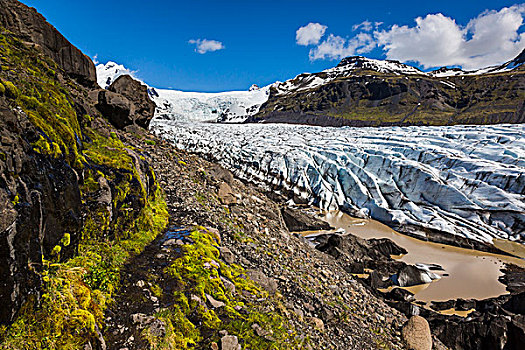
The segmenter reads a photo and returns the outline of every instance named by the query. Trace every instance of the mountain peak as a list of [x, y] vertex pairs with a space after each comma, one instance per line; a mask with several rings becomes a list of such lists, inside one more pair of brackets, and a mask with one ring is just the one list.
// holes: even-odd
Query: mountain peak
[[334, 69], [338, 70], [345, 69], [360, 69], [371, 70], [376, 71], [382, 73], [405, 74], [425, 74], [418, 69], [414, 67], [400, 62], [396, 60], [384, 60], [368, 58], [363, 56], [350, 56], [341, 60], [340, 62]]

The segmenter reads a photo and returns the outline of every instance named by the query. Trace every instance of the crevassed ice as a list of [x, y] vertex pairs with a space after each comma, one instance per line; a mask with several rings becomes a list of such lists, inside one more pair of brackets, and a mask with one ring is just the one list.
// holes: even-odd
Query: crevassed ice
[[525, 125], [428, 127], [336, 128], [272, 124], [227, 125], [221, 124], [186, 123], [155, 119], [152, 123], [152, 129], [161, 136], [172, 141], [180, 148], [200, 154], [220, 163], [240, 177], [260, 184], [291, 189], [314, 204], [326, 209], [341, 209], [355, 215], [368, 216], [392, 226], [411, 225], [421, 229], [415, 233], [424, 235], [425, 229], [433, 229], [489, 243], [494, 237], [525, 240]]

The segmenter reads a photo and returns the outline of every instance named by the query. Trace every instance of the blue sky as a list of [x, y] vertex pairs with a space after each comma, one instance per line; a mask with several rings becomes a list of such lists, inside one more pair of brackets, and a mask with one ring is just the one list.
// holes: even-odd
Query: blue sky
[[[262, 86], [277, 80], [286, 80], [300, 73], [317, 71], [335, 66], [340, 57], [349, 54], [360, 54], [374, 58], [396, 58], [404, 61], [416, 60], [415, 65], [424, 68], [443, 65], [480, 66], [503, 61], [525, 46], [522, 23], [525, 6], [515, 1], [379, 1], [288, 0], [244, 1], [209, 1], [197, 0], [175, 1], [120, 0], [114, 1], [22, 0], [28, 5], [36, 8], [73, 43], [91, 57], [96, 56], [101, 63], [112, 60], [138, 71], [136, 75], [152, 86], [192, 91], [209, 91], [244, 90], [254, 83]], [[311, 33], [308, 46], [298, 45], [295, 31], [310, 23], [319, 24], [307, 27], [303, 33]], [[199, 39], [216, 40], [200, 50], [224, 48], [199, 54], [196, 49]], [[353, 27], [365, 21], [371, 22], [369, 26]], [[425, 16], [439, 13], [444, 16]], [[423, 21], [415, 24], [418, 17]]]

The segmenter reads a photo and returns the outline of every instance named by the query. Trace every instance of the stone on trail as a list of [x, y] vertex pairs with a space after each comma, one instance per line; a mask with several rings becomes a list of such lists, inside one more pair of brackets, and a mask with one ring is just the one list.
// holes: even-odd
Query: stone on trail
[[412, 316], [407, 322], [404, 326], [402, 330], [402, 336], [405, 343], [408, 349], [413, 350], [432, 350], [432, 338], [429, 325], [426, 319], [420, 316]]
[[238, 340], [236, 336], [228, 335], [226, 335], [221, 338], [221, 350], [241, 350], [241, 346], [238, 342]]

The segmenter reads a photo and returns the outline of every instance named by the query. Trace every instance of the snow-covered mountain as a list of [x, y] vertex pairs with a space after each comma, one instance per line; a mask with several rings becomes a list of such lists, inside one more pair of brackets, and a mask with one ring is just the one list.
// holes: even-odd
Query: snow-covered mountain
[[[233, 91], [213, 93], [190, 92], [149, 87], [148, 91], [151, 98], [157, 105], [155, 118], [180, 121], [213, 122], [242, 122], [259, 111], [260, 106], [268, 99], [270, 86], [260, 88], [254, 83], [248, 91]], [[137, 80], [136, 73], [114, 62], [96, 65], [98, 83], [102, 88], [106, 88], [121, 75], [128, 74], [134, 76]]]
[[214, 93], [189, 92], [163, 89], [152, 89], [150, 95], [157, 105], [155, 117], [161, 119], [182, 121], [215, 122], [222, 122], [229, 123], [242, 122], [259, 111], [260, 106], [268, 99], [270, 86], [267, 86], [259, 89], [251, 89], [248, 91], [234, 91]]
[[[149, 88], [150, 96], [158, 106], [156, 114], [157, 118], [185, 121], [232, 122], [236, 123], [245, 121], [259, 112], [261, 105], [267, 101], [272, 93], [274, 98], [290, 95], [299, 92], [316, 89], [338, 79], [350, 78], [356, 76], [368, 76], [374, 72], [402, 76], [421, 76], [438, 78], [496, 73], [514, 69], [523, 63], [522, 54], [515, 59], [500, 66], [492, 67], [475, 71], [466, 71], [456, 68], [443, 68], [430, 72], [424, 72], [412, 66], [391, 60], [385, 60], [371, 59], [360, 56], [354, 56], [345, 58], [335, 67], [327, 69], [317, 73], [304, 73], [283, 82], [277, 82], [260, 88], [255, 84], [247, 91], [232, 91], [216, 93], [189, 92], [176, 90]], [[96, 65], [98, 84], [103, 88], [107, 88], [119, 75], [128, 74], [136, 77], [134, 71], [114, 62]]]

